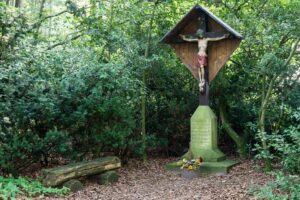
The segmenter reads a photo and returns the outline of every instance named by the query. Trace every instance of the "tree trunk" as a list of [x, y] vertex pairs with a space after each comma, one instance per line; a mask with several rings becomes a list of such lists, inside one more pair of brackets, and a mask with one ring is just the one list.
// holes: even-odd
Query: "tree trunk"
[[[142, 113], [141, 111], [142, 119], [142, 142], [143, 160], [146, 161], [147, 159], [147, 154], [146, 133], [146, 93], [143, 93], [141, 101], [141, 105]], [[148, 33], [147, 37], [146, 48], [145, 47], [144, 57], [147, 59], [149, 56], [149, 51], [151, 43], [151, 34], [153, 23], [154, 18], [157, 4], [157, 2], [156, 2], [152, 11], [151, 16], [151, 17], [147, 33]], [[143, 75], [142, 80], [145, 87], [146, 85], [146, 69], [143, 70]]]
[[[114, 15], [114, 5], [115, 5], [113, 1], [112, 1], [110, 5], [110, 13], [109, 22], [108, 33], [111, 34], [113, 29]], [[110, 62], [111, 58], [112, 47], [111, 42], [112, 44], [111, 38], [112, 40], [111, 35], [108, 40], [108, 62]]]
[[[262, 94], [261, 107], [259, 113], [259, 134], [263, 150], [267, 152], [269, 152], [269, 148], [267, 142], [267, 134], [265, 130], [265, 122], [266, 112], [269, 102], [273, 88], [277, 76], [273, 76], [269, 84], [267, 86], [267, 92], [266, 89], [266, 77], [264, 77], [262, 89]], [[268, 171], [272, 170], [272, 164], [271, 159], [266, 157], [265, 160], [266, 164], [265, 165], [265, 170]]]
[[[146, 161], [147, 159], [147, 152], [146, 135], [146, 90], [142, 95], [141, 104], [142, 113], [141, 111], [142, 119], [142, 152], [143, 160]], [[146, 75], [145, 68], [143, 71], [142, 80], [145, 87], [146, 87]]]
[[[267, 152], [269, 152], [269, 148], [267, 142], [267, 134], [265, 128], [265, 123], [266, 113], [269, 103], [271, 95], [272, 92], [275, 85], [276, 80], [280, 83], [282, 80], [284, 72], [283, 72], [278, 75], [274, 75], [270, 80], [268, 86], [267, 83], [266, 76], [263, 77], [262, 93], [261, 102], [261, 107], [259, 113], [259, 120], [258, 124], [260, 133], [260, 139], [262, 144], [262, 148]], [[285, 61], [286, 62], [282, 65], [286, 67], [287, 67], [292, 58], [295, 54], [298, 45], [300, 41], [300, 38], [297, 38], [295, 43], [293, 47], [291, 49], [289, 56]], [[266, 163], [265, 168], [269, 172], [272, 168], [271, 158], [265, 158]], [[276, 79], [279, 77], [279, 80]]]
[[221, 122], [222, 122], [222, 126], [225, 130], [226, 132], [231, 138], [235, 143], [237, 146], [237, 152], [238, 152], [240, 157], [242, 158], [246, 158], [246, 147], [243, 138], [238, 135], [235, 130], [231, 127], [229, 122], [228, 122], [226, 109], [224, 103], [221, 103], [219, 106]]
[[20, 8], [22, 4], [22, 0], [15, 0], [15, 7]]
[[92, 175], [99, 174], [105, 171], [116, 169], [121, 167], [121, 163], [119, 158], [115, 157], [104, 157], [106, 158], [95, 159], [97, 160], [83, 162], [79, 163], [70, 164], [65, 166], [55, 167], [57, 168], [47, 169], [42, 171], [42, 175], [44, 178], [42, 183], [46, 186], [57, 186], [69, 180], [76, 178]]
[[[46, 0], [42, 0], [41, 2], [39, 11], [38, 20], [42, 20], [41, 19], [43, 16], [43, 14], [45, 3]], [[41, 22], [37, 24], [36, 31], [34, 33], [34, 44], [37, 44], [38, 36], [39, 36], [39, 32], [42, 22]]]

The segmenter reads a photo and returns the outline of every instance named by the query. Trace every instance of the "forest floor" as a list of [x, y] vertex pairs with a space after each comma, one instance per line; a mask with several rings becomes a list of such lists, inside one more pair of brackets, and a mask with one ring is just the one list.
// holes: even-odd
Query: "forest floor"
[[177, 200], [195, 199], [206, 200], [211, 200], [236, 199], [238, 200], [255, 199], [249, 195], [249, 188], [262, 185], [271, 180], [271, 176], [267, 175], [263, 172], [260, 164], [250, 160], [244, 161], [232, 169], [228, 174], [224, 175], [201, 177], [190, 180], [185, 179], [173, 173], [164, 170], [164, 164], [177, 160], [175, 158], [171, 159], [151, 159], [146, 163], [135, 160], [128, 161], [130, 162], [117, 171], [120, 176], [118, 183], [106, 186], [97, 184], [97, 183], [86, 180], [84, 182], [85, 189], [75, 193], [71, 193], [70, 195], [63, 198], [57, 198], [49, 197], [45, 199], [51, 199], [89, 200], [135, 200], [139, 199], [144, 200], [164, 199]]

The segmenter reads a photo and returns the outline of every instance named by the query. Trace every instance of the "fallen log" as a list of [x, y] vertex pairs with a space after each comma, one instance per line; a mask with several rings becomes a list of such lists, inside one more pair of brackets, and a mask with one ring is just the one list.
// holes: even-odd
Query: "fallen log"
[[94, 160], [71, 164], [67, 165], [44, 170], [42, 171], [43, 181], [42, 181], [45, 186], [57, 186], [69, 180], [76, 178], [93, 175], [99, 174], [103, 172], [115, 169], [121, 167], [121, 163], [119, 158], [117, 157], [103, 157], [105, 158], [101, 158]]

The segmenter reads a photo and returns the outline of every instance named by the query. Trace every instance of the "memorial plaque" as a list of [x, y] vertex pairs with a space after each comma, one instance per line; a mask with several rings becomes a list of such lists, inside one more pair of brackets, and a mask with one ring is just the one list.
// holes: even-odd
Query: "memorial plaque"
[[196, 111], [193, 115], [191, 119], [191, 132], [190, 145], [190, 149], [194, 158], [201, 157], [205, 160], [210, 161], [216, 161], [224, 159], [224, 154], [218, 149], [217, 142], [217, 130], [216, 126], [217, 122], [216, 117], [212, 110], [211, 110], [209, 106], [199, 106]]
[[206, 121], [198, 121], [191, 122], [191, 140], [196, 141], [199, 148], [205, 149], [210, 148], [212, 148], [212, 138], [210, 133], [212, 130], [212, 125], [210, 120], [206, 120]]

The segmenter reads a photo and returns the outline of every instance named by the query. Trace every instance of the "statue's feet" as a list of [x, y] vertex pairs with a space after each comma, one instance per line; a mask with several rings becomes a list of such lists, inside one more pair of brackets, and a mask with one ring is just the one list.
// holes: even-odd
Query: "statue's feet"
[[202, 94], [204, 91], [205, 82], [203, 81], [202, 80], [199, 84], [199, 89]]
[[199, 90], [202, 94], [204, 91], [204, 87], [199, 84]]

